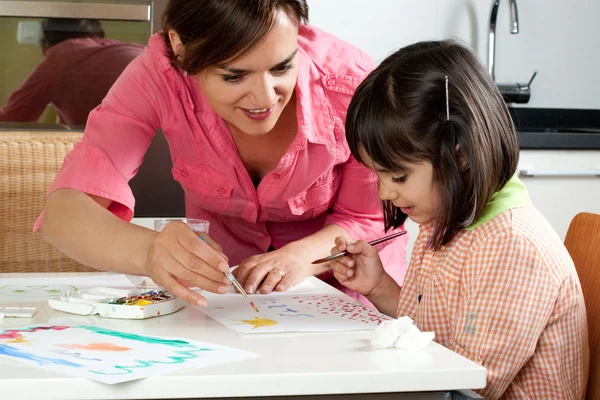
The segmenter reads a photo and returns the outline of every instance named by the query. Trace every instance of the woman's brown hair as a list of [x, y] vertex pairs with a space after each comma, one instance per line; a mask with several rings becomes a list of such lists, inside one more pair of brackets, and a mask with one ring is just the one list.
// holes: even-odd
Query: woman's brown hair
[[[433, 180], [438, 190], [441, 209], [435, 222], [436, 228], [431, 245], [436, 250], [446, 244], [461, 230], [479, 218], [494, 193], [502, 188], [515, 172], [518, 160], [518, 141], [516, 131], [507, 107], [492, 78], [471, 50], [454, 41], [431, 41], [417, 43], [403, 48], [387, 58], [360, 84], [351, 101], [346, 119], [346, 135], [353, 156], [363, 164], [359, 150], [363, 149], [370, 159], [389, 172], [397, 172], [403, 169], [405, 163], [428, 162], [433, 165]], [[386, 229], [395, 228], [403, 224], [407, 216], [386, 200], [383, 204]], [[467, 168], [461, 168], [457, 154], [467, 162]], [[448, 115], [445, 85], [447, 76], [448, 82]]]
[[170, 0], [163, 14], [162, 20], [163, 36], [170, 50], [168, 32], [171, 28], [178, 34], [185, 50], [183, 54], [177, 57], [171, 52], [173, 63], [193, 76], [208, 67], [224, 64], [233, 61], [258, 44], [271, 30], [278, 10], [284, 11], [300, 23], [308, 23], [308, 6], [305, 0]]

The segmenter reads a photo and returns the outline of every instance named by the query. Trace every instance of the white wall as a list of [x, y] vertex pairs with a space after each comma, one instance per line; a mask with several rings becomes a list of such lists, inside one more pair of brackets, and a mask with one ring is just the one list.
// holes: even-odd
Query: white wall
[[[532, 87], [532, 97], [526, 107], [600, 109], [600, 26], [597, 22], [600, 11], [600, 0], [517, 0], [520, 24], [520, 34], [512, 35], [509, 31], [509, 0], [501, 0], [497, 24], [496, 77], [499, 82], [527, 82], [535, 69], [540, 71]], [[492, 0], [309, 0], [311, 22], [320, 27], [362, 48], [378, 62], [397, 48], [418, 40], [445, 38], [461, 39], [475, 50], [487, 64], [487, 33]]]

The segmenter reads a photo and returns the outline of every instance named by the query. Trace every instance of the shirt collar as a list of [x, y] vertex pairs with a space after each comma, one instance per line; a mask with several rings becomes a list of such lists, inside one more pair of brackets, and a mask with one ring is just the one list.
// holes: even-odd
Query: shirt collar
[[494, 194], [486, 206], [481, 216], [469, 226], [465, 229], [471, 231], [497, 216], [510, 209], [522, 207], [531, 205], [531, 201], [526, 187], [515, 175], [508, 181], [502, 189]]

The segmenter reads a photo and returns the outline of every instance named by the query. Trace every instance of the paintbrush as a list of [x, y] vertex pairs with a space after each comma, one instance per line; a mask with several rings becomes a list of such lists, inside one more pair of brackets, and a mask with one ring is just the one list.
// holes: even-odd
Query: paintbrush
[[[373, 246], [405, 234], [407, 233], [406, 229], [387, 236], [374, 240], [368, 243], [369, 245]], [[319, 259], [312, 262], [312, 264], [318, 264], [336, 259], [344, 256], [349, 254], [348, 251], [344, 251], [329, 256], [324, 258]]]
[[255, 304], [248, 296], [245, 291], [237, 280], [234, 276], [230, 271], [228, 271], [224, 274], [232, 281], [232, 283], [237, 290], [241, 293], [252, 307], [258, 314], [259, 311]]
[[[231, 272], [232, 271], [228, 271], [224, 273], [226, 274], [226, 275], [231, 281], [234, 286], [245, 298], [252, 307], [258, 314], [259, 311], [254, 302], [250, 299], [245, 291], [237, 280]], [[198, 237], [204, 242], [208, 244], [208, 243], [205, 238], [199, 235]]]

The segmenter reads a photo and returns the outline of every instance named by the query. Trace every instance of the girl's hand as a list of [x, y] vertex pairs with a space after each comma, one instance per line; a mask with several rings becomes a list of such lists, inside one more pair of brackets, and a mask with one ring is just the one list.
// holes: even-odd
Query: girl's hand
[[288, 250], [285, 246], [277, 250], [247, 258], [233, 272], [237, 279], [244, 288], [247, 293], [254, 293], [258, 290], [261, 294], [266, 294], [270, 293], [274, 290], [279, 291], [284, 291], [301, 282], [310, 275], [308, 266], [303, 258], [296, 256], [297, 252]]
[[156, 235], [148, 254], [149, 275], [155, 283], [164, 287], [174, 295], [194, 305], [206, 306], [207, 302], [203, 296], [189, 289], [189, 287], [195, 287], [215, 293], [225, 293], [230, 282], [224, 273], [229, 270], [228, 261], [221, 248], [212, 238], [205, 234], [201, 234], [204, 241], [184, 223], [180, 221], [172, 221], [166, 225], [164, 229]]
[[389, 276], [384, 269], [380, 258], [376, 249], [363, 240], [351, 243], [342, 237], [337, 237], [335, 241], [336, 247], [332, 248], [331, 254], [335, 254], [347, 250], [350, 254], [331, 261], [330, 266], [334, 273], [335, 278], [344, 286], [368, 297], [372, 295], [377, 288], [381, 286], [388, 280]]

